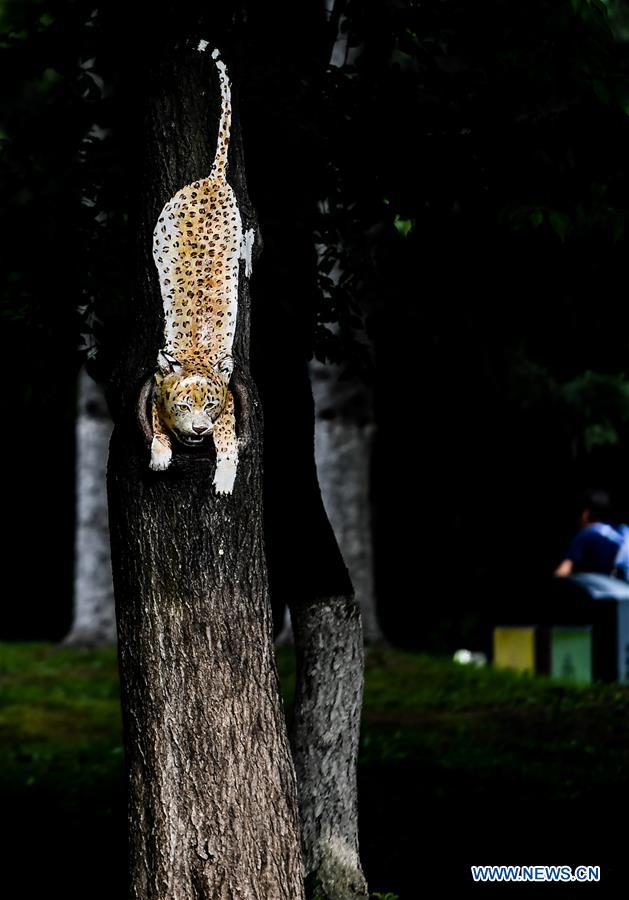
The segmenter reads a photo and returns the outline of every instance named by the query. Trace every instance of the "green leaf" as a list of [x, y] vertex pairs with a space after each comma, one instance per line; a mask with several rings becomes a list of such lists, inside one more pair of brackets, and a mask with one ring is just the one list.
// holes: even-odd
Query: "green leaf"
[[586, 451], [589, 452], [596, 446], [606, 446], [618, 444], [619, 438], [619, 434], [615, 427], [609, 422], [603, 422], [590, 425], [585, 429], [584, 436], [584, 443]]
[[403, 237], [407, 237], [411, 232], [415, 224], [414, 220], [410, 219], [402, 219], [399, 215], [395, 215], [394, 225], [396, 229]]
[[548, 217], [549, 223], [559, 238], [563, 241], [570, 229], [570, 220], [567, 215], [556, 210], [550, 212]]

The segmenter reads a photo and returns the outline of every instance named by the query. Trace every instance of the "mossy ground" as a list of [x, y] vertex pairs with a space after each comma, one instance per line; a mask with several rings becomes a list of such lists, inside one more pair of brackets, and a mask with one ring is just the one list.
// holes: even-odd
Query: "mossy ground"
[[[470, 888], [470, 863], [602, 865], [602, 881], [619, 888], [629, 880], [624, 813], [629, 801], [629, 688], [609, 684], [580, 688], [547, 679], [457, 666], [446, 660], [398, 651], [385, 651], [368, 655], [360, 768], [361, 842], [372, 891], [394, 891], [404, 900], [434, 896], [441, 887]], [[123, 899], [125, 860], [123, 760], [115, 650], [62, 649], [48, 644], [0, 644], [0, 784], [5, 832], [5, 878], [19, 885], [16, 898], [44, 898], [53, 892], [66, 900]], [[291, 651], [281, 650], [277, 662], [288, 702], [294, 679]], [[544, 890], [567, 890], [566, 885], [555, 885]]]

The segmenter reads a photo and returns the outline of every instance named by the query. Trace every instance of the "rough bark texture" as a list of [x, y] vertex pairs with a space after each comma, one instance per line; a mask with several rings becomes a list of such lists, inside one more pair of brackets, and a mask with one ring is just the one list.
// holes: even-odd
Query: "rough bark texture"
[[355, 900], [366, 897], [368, 893], [359, 858], [356, 765], [358, 751], [363, 688], [363, 646], [359, 607], [351, 600], [341, 597], [295, 607], [293, 617], [298, 664], [292, 743], [299, 788], [302, 840], [308, 888], [314, 895], [331, 900]]
[[[113, 379], [112, 396], [118, 419], [112, 442], [109, 472], [110, 513], [129, 788], [131, 898], [141, 900], [300, 900], [303, 892], [295, 777], [286, 736], [273, 654], [262, 526], [261, 435], [260, 409], [248, 372], [250, 303], [242, 262], [235, 356], [250, 397], [250, 442], [241, 453], [234, 495], [217, 497], [211, 485], [215, 462], [213, 451], [178, 449], [168, 472], [150, 473], [148, 448], [136, 420], [134, 408], [141, 386], [153, 368], [162, 337], [161, 300], [150, 252], [152, 227], [163, 204], [181, 186], [208, 174], [215, 144], [219, 98], [217, 74], [208, 54], [194, 51], [202, 32], [174, 53], [161, 53], [161, 63], [150, 73], [139, 231], [139, 282], [134, 304], [135, 325], [130, 347]], [[246, 192], [235, 101], [229, 178], [238, 198], [245, 228], [256, 227]], [[238, 80], [227, 59], [233, 85]]]
[[377, 616], [373, 562], [373, 545], [371, 519], [370, 484], [371, 462], [375, 427], [368, 389], [352, 380], [339, 381], [339, 366], [314, 362], [309, 365], [315, 403], [315, 453], [319, 483], [325, 507], [353, 584], [356, 598], [361, 608], [363, 631], [366, 645], [382, 644], [384, 640]]
[[[140, 498], [133, 479], [113, 475], [115, 543], [132, 541], [117, 582], [121, 656], [127, 729], [126, 742], [130, 777], [131, 897], [144, 900], [216, 898], [296, 898], [301, 896], [293, 801], [295, 784], [288, 757], [272, 650], [262, 542], [260, 502], [247, 504], [247, 519], [227, 500], [219, 511], [210, 500], [211, 463], [196, 460], [191, 471], [173, 474], [168, 504], [161, 484], [145, 484]], [[239, 474], [241, 498], [260, 490], [259, 473], [249, 460]]]
[[82, 369], [79, 375], [76, 435], [76, 510], [74, 596], [73, 624], [63, 643], [70, 645], [99, 646], [115, 643], [116, 630], [107, 506], [106, 469], [112, 425], [102, 388]]

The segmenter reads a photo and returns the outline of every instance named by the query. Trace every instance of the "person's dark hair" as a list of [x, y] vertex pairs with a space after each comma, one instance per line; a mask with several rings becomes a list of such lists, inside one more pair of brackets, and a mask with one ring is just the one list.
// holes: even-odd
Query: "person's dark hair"
[[610, 495], [607, 491], [599, 489], [588, 489], [583, 495], [580, 507], [581, 511], [589, 510], [591, 521], [601, 520], [599, 519], [609, 516], [611, 509]]

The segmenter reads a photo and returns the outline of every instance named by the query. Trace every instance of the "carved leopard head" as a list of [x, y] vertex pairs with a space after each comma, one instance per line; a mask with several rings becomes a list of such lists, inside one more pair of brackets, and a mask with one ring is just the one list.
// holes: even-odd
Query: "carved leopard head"
[[214, 366], [199, 372], [199, 366], [187, 370], [186, 366], [164, 351], [160, 351], [158, 358], [159, 369], [155, 376], [156, 383], [155, 394], [161, 420], [182, 443], [189, 446], [199, 445], [212, 431], [216, 420], [223, 410], [227, 399], [227, 390], [233, 367], [233, 360], [230, 354], [224, 354]]

